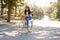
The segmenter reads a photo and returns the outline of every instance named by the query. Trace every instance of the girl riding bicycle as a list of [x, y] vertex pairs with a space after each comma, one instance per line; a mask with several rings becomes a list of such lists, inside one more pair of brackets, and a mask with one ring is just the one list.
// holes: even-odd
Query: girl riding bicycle
[[23, 32], [25, 25], [27, 29], [29, 32], [32, 28], [32, 26], [29, 31], [29, 19], [30, 21], [32, 18], [31, 10], [30, 10], [29, 6], [26, 6], [24, 12], [24, 22], [22, 30]]

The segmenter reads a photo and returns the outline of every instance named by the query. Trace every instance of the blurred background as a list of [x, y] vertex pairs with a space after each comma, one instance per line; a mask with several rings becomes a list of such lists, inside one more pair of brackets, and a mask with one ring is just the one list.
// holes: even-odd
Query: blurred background
[[52, 19], [60, 19], [60, 10], [59, 12], [60, 8], [60, 0], [32, 0], [34, 1], [30, 0], [0, 0], [0, 19], [5, 20], [8, 22], [10, 22], [10, 20], [20, 20], [21, 14], [22, 14], [25, 7], [25, 6], [29, 6], [33, 14], [34, 14], [33, 19], [40, 19], [44, 17], [44, 15], [46, 15]]

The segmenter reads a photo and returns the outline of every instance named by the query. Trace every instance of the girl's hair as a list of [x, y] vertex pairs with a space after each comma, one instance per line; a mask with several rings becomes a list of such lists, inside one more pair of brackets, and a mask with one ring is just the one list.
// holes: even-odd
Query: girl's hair
[[29, 16], [31, 13], [29, 6], [27, 6], [25, 7], [29, 9], [27, 10], [25, 8], [24, 12], [25, 16], [27, 11], [28, 13]]

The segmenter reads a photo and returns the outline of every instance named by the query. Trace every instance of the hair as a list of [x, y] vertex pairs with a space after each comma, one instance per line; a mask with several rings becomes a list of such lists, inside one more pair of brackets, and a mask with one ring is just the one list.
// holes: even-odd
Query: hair
[[29, 16], [31, 13], [29, 6], [27, 6], [25, 7], [29, 9], [27, 10], [25, 8], [24, 12], [25, 16], [27, 11], [28, 13]]

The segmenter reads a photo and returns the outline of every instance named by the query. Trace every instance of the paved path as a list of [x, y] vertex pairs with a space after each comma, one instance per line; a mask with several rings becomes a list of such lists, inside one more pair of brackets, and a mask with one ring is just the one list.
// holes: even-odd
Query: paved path
[[[4, 24], [4, 25], [0, 25], [0, 40], [60, 40], [60, 27], [59, 28], [58, 27], [51, 27], [49, 26], [49, 27], [42, 27], [42, 26], [37, 26], [35, 25], [33, 26], [33, 29], [31, 33], [23, 33], [22, 34], [17, 32], [17, 28], [16, 28], [16, 25]], [[19, 28], [19, 31], [21, 28]], [[24, 32], [26, 32], [26, 30]], [[20, 26], [20, 27], [22, 27]], [[19, 26], [19, 25], [18, 25]]]

